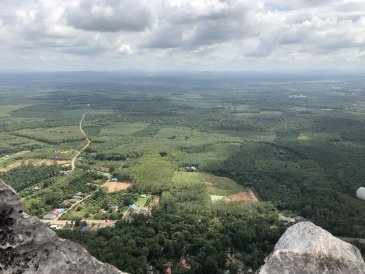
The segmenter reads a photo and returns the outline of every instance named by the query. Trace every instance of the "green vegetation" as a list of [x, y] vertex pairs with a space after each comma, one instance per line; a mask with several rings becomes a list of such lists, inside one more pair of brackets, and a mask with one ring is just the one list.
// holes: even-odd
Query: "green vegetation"
[[54, 176], [58, 174], [59, 168], [56, 166], [41, 166], [37, 167], [32, 165], [25, 166], [20, 166], [13, 169], [5, 173], [0, 173], [1, 178], [4, 180], [18, 192], [20, 192], [28, 187], [32, 187], [37, 184], [41, 183]]
[[[292, 216], [301, 215], [339, 237], [365, 238], [365, 202], [355, 198], [356, 188], [364, 186], [365, 170], [365, 83], [362, 78], [339, 78], [322, 81], [304, 81], [292, 75], [248, 79], [237, 75], [230, 76], [212, 75], [194, 75], [145, 77], [141, 75], [116, 75], [92, 82], [88, 77], [72, 81], [62, 76], [47, 76], [48, 81], [15, 82], [0, 82], [0, 176], [17, 190], [23, 198], [28, 213], [41, 217], [53, 208], [77, 205], [60, 218], [65, 220], [96, 219], [119, 219], [115, 227], [82, 233], [78, 229], [59, 231], [60, 235], [79, 242], [98, 258], [131, 273], [143, 273], [149, 264], [161, 271], [172, 264], [174, 273], [221, 273], [229, 268], [233, 274], [240, 268], [257, 270], [285, 228], [277, 220], [278, 210]], [[121, 181], [131, 182], [133, 186], [123, 191], [108, 193], [101, 189], [108, 177]], [[241, 201], [226, 203], [219, 198], [251, 190], [262, 200], [258, 202]], [[83, 127], [92, 144], [76, 159], [76, 170], [66, 174], [72, 159], [86, 141], [79, 128], [80, 119], [85, 112]], [[133, 213], [128, 207], [134, 203], [148, 209], [146, 214]], [[191, 264], [191, 270], [185, 270], [177, 263], [182, 255]]]

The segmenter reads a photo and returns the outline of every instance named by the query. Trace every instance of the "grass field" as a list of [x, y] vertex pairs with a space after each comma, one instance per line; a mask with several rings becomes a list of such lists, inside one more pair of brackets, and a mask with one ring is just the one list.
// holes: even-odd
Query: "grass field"
[[208, 173], [200, 172], [187, 172], [179, 171], [174, 173], [172, 180], [173, 183], [185, 184], [192, 183], [201, 184], [207, 187], [208, 195], [217, 195], [224, 196], [234, 194], [240, 192], [246, 191], [247, 189], [241, 185], [230, 179], [229, 178], [216, 176]]

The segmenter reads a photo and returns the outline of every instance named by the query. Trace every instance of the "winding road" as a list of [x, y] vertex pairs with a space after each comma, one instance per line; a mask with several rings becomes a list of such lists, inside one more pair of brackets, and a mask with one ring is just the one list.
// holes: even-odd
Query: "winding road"
[[79, 127], [82, 134], [84, 135], [87, 142], [87, 144], [80, 149], [72, 159], [71, 166], [71, 167], [72, 172], [75, 168], [75, 163], [80, 154], [89, 146], [91, 142], [89, 138], [86, 134], [83, 128], [82, 129], [82, 124], [86, 114], [86, 112], [85, 112], [82, 117], [80, 121]]

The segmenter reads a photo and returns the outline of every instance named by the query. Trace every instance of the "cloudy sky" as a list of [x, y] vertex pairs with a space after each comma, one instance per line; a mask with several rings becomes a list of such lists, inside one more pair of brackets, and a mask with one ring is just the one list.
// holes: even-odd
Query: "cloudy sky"
[[365, 69], [365, 0], [0, 0], [0, 70], [18, 69], [55, 70], [188, 70], [261, 70], [314, 69]]

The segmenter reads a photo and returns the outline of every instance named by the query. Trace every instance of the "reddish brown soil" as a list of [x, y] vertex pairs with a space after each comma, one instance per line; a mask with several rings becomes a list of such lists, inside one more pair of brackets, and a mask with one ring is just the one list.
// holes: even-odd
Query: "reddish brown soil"
[[108, 193], [124, 190], [125, 190], [131, 186], [131, 184], [127, 182], [116, 182], [108, 181], [108, 182], [104, 184], [104, 188], [105, 186]]
[[254, 194], [251, 190], [247, 192], [242, 192], [232, 195], [224, 197], [223, 201], [226, 203], [232, 202], [235, 201], [258, 201], [257, 197]]

